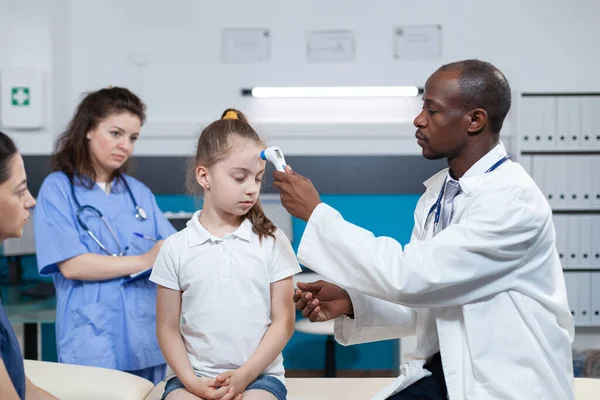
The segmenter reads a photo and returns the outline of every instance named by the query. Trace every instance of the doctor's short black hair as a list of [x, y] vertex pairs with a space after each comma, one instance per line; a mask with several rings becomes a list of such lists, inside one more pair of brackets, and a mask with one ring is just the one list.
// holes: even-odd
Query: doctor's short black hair
[[501, 131], [504, 120], [510, 109], [511, 105], [511, 91], [509, 83], [503, 73], [491, 63], [475, 59], [470, 59], [443, 65], [438, 71], [455, 70], [460, 71], [459, 88], [461, 97], [463, 101], [465, 109], [470, 110], [476, 108], [481, 108], [487, 110], [489, 127], [492, 132], [497, 134]]

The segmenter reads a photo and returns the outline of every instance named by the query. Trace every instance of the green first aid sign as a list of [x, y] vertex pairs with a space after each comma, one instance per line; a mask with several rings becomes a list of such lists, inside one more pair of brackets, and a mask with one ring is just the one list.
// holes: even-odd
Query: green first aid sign
[[12, 106], [30, 106], [30, 87], [12, 87], [12, 96], [11, 94], [12, 102]]

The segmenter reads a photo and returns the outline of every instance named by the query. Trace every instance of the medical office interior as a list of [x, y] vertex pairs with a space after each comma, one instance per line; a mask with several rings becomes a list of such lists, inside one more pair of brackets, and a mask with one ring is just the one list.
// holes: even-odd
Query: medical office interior
[[[513, 91], [513, 103], [500, 139], [538, 184], [554, 211], [555, 234], [577, 332], [573, 344], [575, 376], [600, 377], [600, 177], [600, 47], [600, 1], [517, 0], [472, 2], [467, 0], [397, 1], [317, 0], [203, 1], [191, 0], [153, 1], [131, 0], [0, 0], [0, 72], [1, 100], [0, 129], [13, 138], [24, 157], [31, 192], [35, 196], [46, 174], [55, 139], [64, 129], [83, 93], [112, 85], [131, 88], [148, 106], [148, 116], [133, 154], [133, 174], [156, 194], [157, 203], [180, 230], [200, 203], [185, 190], [185, 167], [194, 150], [199, 132], [228, 106], [243, 110], [268, 144], [281, 147], [290, 166], [313, 181], [324, 201], [338, 209], [346, 219], [373, 231], [377, 236], [388, 236], [407, 244], [413, 227], [413, 211], [426, 179], [445, 166], [444, 160], [425, 161], [415, 140], [413, 120], [422, 107], [419, 90], [432, 72], [444, 63], [471, 58], [490, 61], [505, 73]], [[18, 335], [26, 358], [56, 362], [54, 294], [51, 280], [38, 276], [31, 220], [23, 237], [3, 243], [0, 271], [2, 302]], [[298, 313], [295, 332], [283, 352], [288, 377], [395, 377], [403, 356], [416, 345], [409, 338], [344, 347], [333, 341], [333, 324], [310, 324]], [[410, 87], [398, 96], [340, 94], [336, 97], [264, 97], [254, 88], [393, 87]], [[262, 200], [268, 215], [282, 228], [296, 250], [305, 224], [287, 214], [268, 178], [263, 187]], [[311, 271], [306, 270], [294, 279], [312, 280]]]

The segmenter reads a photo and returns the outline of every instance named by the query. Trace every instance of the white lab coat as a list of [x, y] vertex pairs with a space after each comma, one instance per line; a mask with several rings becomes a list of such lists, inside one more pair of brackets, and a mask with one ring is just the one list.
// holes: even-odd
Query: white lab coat
[[418, 202], [415, 212], [415, 225], [410, 242], [404, 248], [395, 240], [385, 237], [376, 238], [372, 233], [348, 222], [334, 209], [321, 203], [311, 215], [299, 247], [298, 258], [302, 264], [350, 291], [354, 309], [354, 320], [341, 316], [335, 322], [336, 340], [345, 345], [417, 335], [417, 347], [410, 360], [401, 366], [401, 375], [372, 399], [382, 400], [430, 374], [423, 366], [427, 358], [440, 351], [450, 400], [527, 399], [561, 400], [573, 399], [573, 375], [571, 345], [574, 332], [574, 324], [568, 305], [563, 273], [555, 246], [555, 234], [550, 207], [535, 183], [519, 164], [508, 161], [492, 172], [484, 172], [507, 153], [501, 143], [468, 170], [459, 181], [462, 191], [454, 200], [455, 213], [451, 225], [429, 240], [421, 240], [424, 222], [442, 187], [448, 172], [443, 170], [425, 182], [426, 191]]

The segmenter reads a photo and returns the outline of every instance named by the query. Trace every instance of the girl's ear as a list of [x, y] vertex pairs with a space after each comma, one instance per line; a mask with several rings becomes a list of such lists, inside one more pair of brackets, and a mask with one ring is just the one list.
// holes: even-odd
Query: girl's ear
[[208, 190], [210, 187], [210, 183], [209, 172], [207, 168], [203, 166], [198, 166], [195, 171], [196, 179], [197, 181], [204, 190]]

